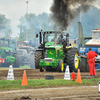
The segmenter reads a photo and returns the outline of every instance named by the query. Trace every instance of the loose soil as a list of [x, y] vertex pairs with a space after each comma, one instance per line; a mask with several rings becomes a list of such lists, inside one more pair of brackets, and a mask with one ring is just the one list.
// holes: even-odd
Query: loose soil
[[[11, 91], [13, 90], [5, 91], [1, 91], [0, 94], [0, 100], [100, 100], [100, 93], [98, 91], [98, 87], [96, 86], [77, 86], [73, 87], [67, 87], [45, 88], [37, 89], [19, 90]], [[45, 75], [55, 75], [55, 79], [63, 79], [65, 73], [53, 72], [49, 72], [43, 71], [45, 72], [40, 72], [39, 69], [17, 69], [13, 69], [14, 73], [14, 76], [15, 80], [20, 79], [22, 79], [24, 71], [25, 70], [26, 70], [27, 79], [44, 79], [45, 77]], [[3, 80], [7, 78], [8, 70], [10, 69], [0, 69], [0, 80]], [[92, 78], [94, 77], [89, 77], [89, 72], [83, 72], [79, 73], [81, 74], [81, 79], [87, 79]], [[100, 71], [97, 71], [96, 74], [97, 76], [94, 78], [100, 78]], [[77, 77], [77, 72], [76, 75]], [[71, 73], [70, 74], [71, 76]]]
[[[44, 79], [45, 77], [45, 75], [55, 75], [55, 79], [63, 79], [64, 77], [65, 72], [64, 74], [64, 72], [60, 73], [61, 72], [49, 72], [43, 71], [45, 72], [40, 72], [39, 69], [17, 69], [13, 69], [14, 74], [14, 78], [15, 80], [20, 79], [22, 79], [24, 71], [25, 70], [26, 70], [27, 79]], [[9, 69], [0, 69], [0, 80], [6, 79], [8, 74]], [[89, 72], [80, 72], [81, 76], [81, 79], [87, 79], [92, 77], [89, 77]], [[97, 76], [94, 78], [100, 78], [100, 71], [97, 71], [96, 74]], [[77, 76], [77, 73], [75, 73], [75, 76]], [[73, 73], [70, 73], [70, 77], [71, 75]]]

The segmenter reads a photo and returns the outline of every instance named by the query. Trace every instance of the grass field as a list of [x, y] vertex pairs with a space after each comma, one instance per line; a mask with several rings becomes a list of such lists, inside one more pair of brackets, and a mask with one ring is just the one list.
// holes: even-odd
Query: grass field
[[29, 68], [31, 67], [26, 65], [24, 66], [20, 66], [20, 68]]
[[100, 78], [98, 79], [92, 78], [94, 79], [82, 79], [82, 83], [76, 83], [76, 79], [75, 81], [69, 80], [59, 79], [49, 80], [41, 79], [37, 79], [27, 80], [28, 85], [27, 86], [23, 86], [21, 85], [22, 81], [23, 80], [0, 80], [0, 90], [9, 90], [12, 89], [10, 90], [17, 89], [27, 89], [32, 88], [30, 89], [34, 88], [38, 88], [42, 87], [40, 88], [48, 87], [52, 87], [67, 86], [86, 86], [91, 85], [89, 86], [94, 85], [98, 85], [99, 80], [100, 82]]

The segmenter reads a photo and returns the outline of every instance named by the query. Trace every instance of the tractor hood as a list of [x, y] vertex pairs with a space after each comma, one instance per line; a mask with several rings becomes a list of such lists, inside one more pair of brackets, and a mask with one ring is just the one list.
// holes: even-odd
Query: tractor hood
[[59, 44], [55, 45], [49, 46], [47, 48], [47, 56], [48, 58], [59, 59], [63, 59], [63, 46]]
[[63, 46], [59, 44], [55, 45], [51, 45], [46, 48], [50, 48], [59, 49], [63, 47]]
[[45, 45], [45, 46], [49, 46], [54, 45], [54, 42], [47, 42]]
[[85, 45], [87, 47], [91, 46], [92, 47], [100, 47], [100, 39], [92, 39], [88, 41]]
[[57, 49], [63, 47], [61, 44], [54, 45], [54, 42], [47, 42], [45, 45], [45, 47], [49, 48], [53, 48]]
[[0, 49], [11, 50], [12, 52], [12, 48], [4, 47], [0, 47]]

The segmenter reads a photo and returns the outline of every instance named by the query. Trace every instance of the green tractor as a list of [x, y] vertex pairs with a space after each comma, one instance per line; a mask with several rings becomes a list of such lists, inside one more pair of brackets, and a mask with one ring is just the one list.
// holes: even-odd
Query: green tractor
[[0, 58], [4, 58], [5, 59], [4, 63], [0, 63], [0, 67], [10, 67], [8, 66], [12, 64], [13, 66], [14, 67], [19, 68], [20, 64], [20, 57], [17, 55], [16, 50], [16, 41], [12, 40], [11, 38], [7, 39], [3, 37], [1, 38], [0, 39]]
[[39, 37], [39, 43], [40, 43], [38, 48], [35, 52], [35, 68], [37, 69], [39, 68], [41, 73], [42, 71], [43, 73], [44, 69], [47, 71], [53, 71], [64, 72], [67, 65], [69, 65], [70, 72], [75, 71], [73, 72], [77, 72], [77, 71], [79, 67], [79, 52], [77, 48], [70, 46], [69, 41], [69, 34], [67, 34], [65, 35], [63, 31], [43, 31], [39, 32], [39, 34], [36, 34], [36, 37]]

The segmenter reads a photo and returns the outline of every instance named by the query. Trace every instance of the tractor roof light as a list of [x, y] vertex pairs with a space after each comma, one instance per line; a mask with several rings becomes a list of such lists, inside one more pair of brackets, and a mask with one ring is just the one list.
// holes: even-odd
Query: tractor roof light
[[66, 46], [66, 49], [71, 48], [68, 46]]

